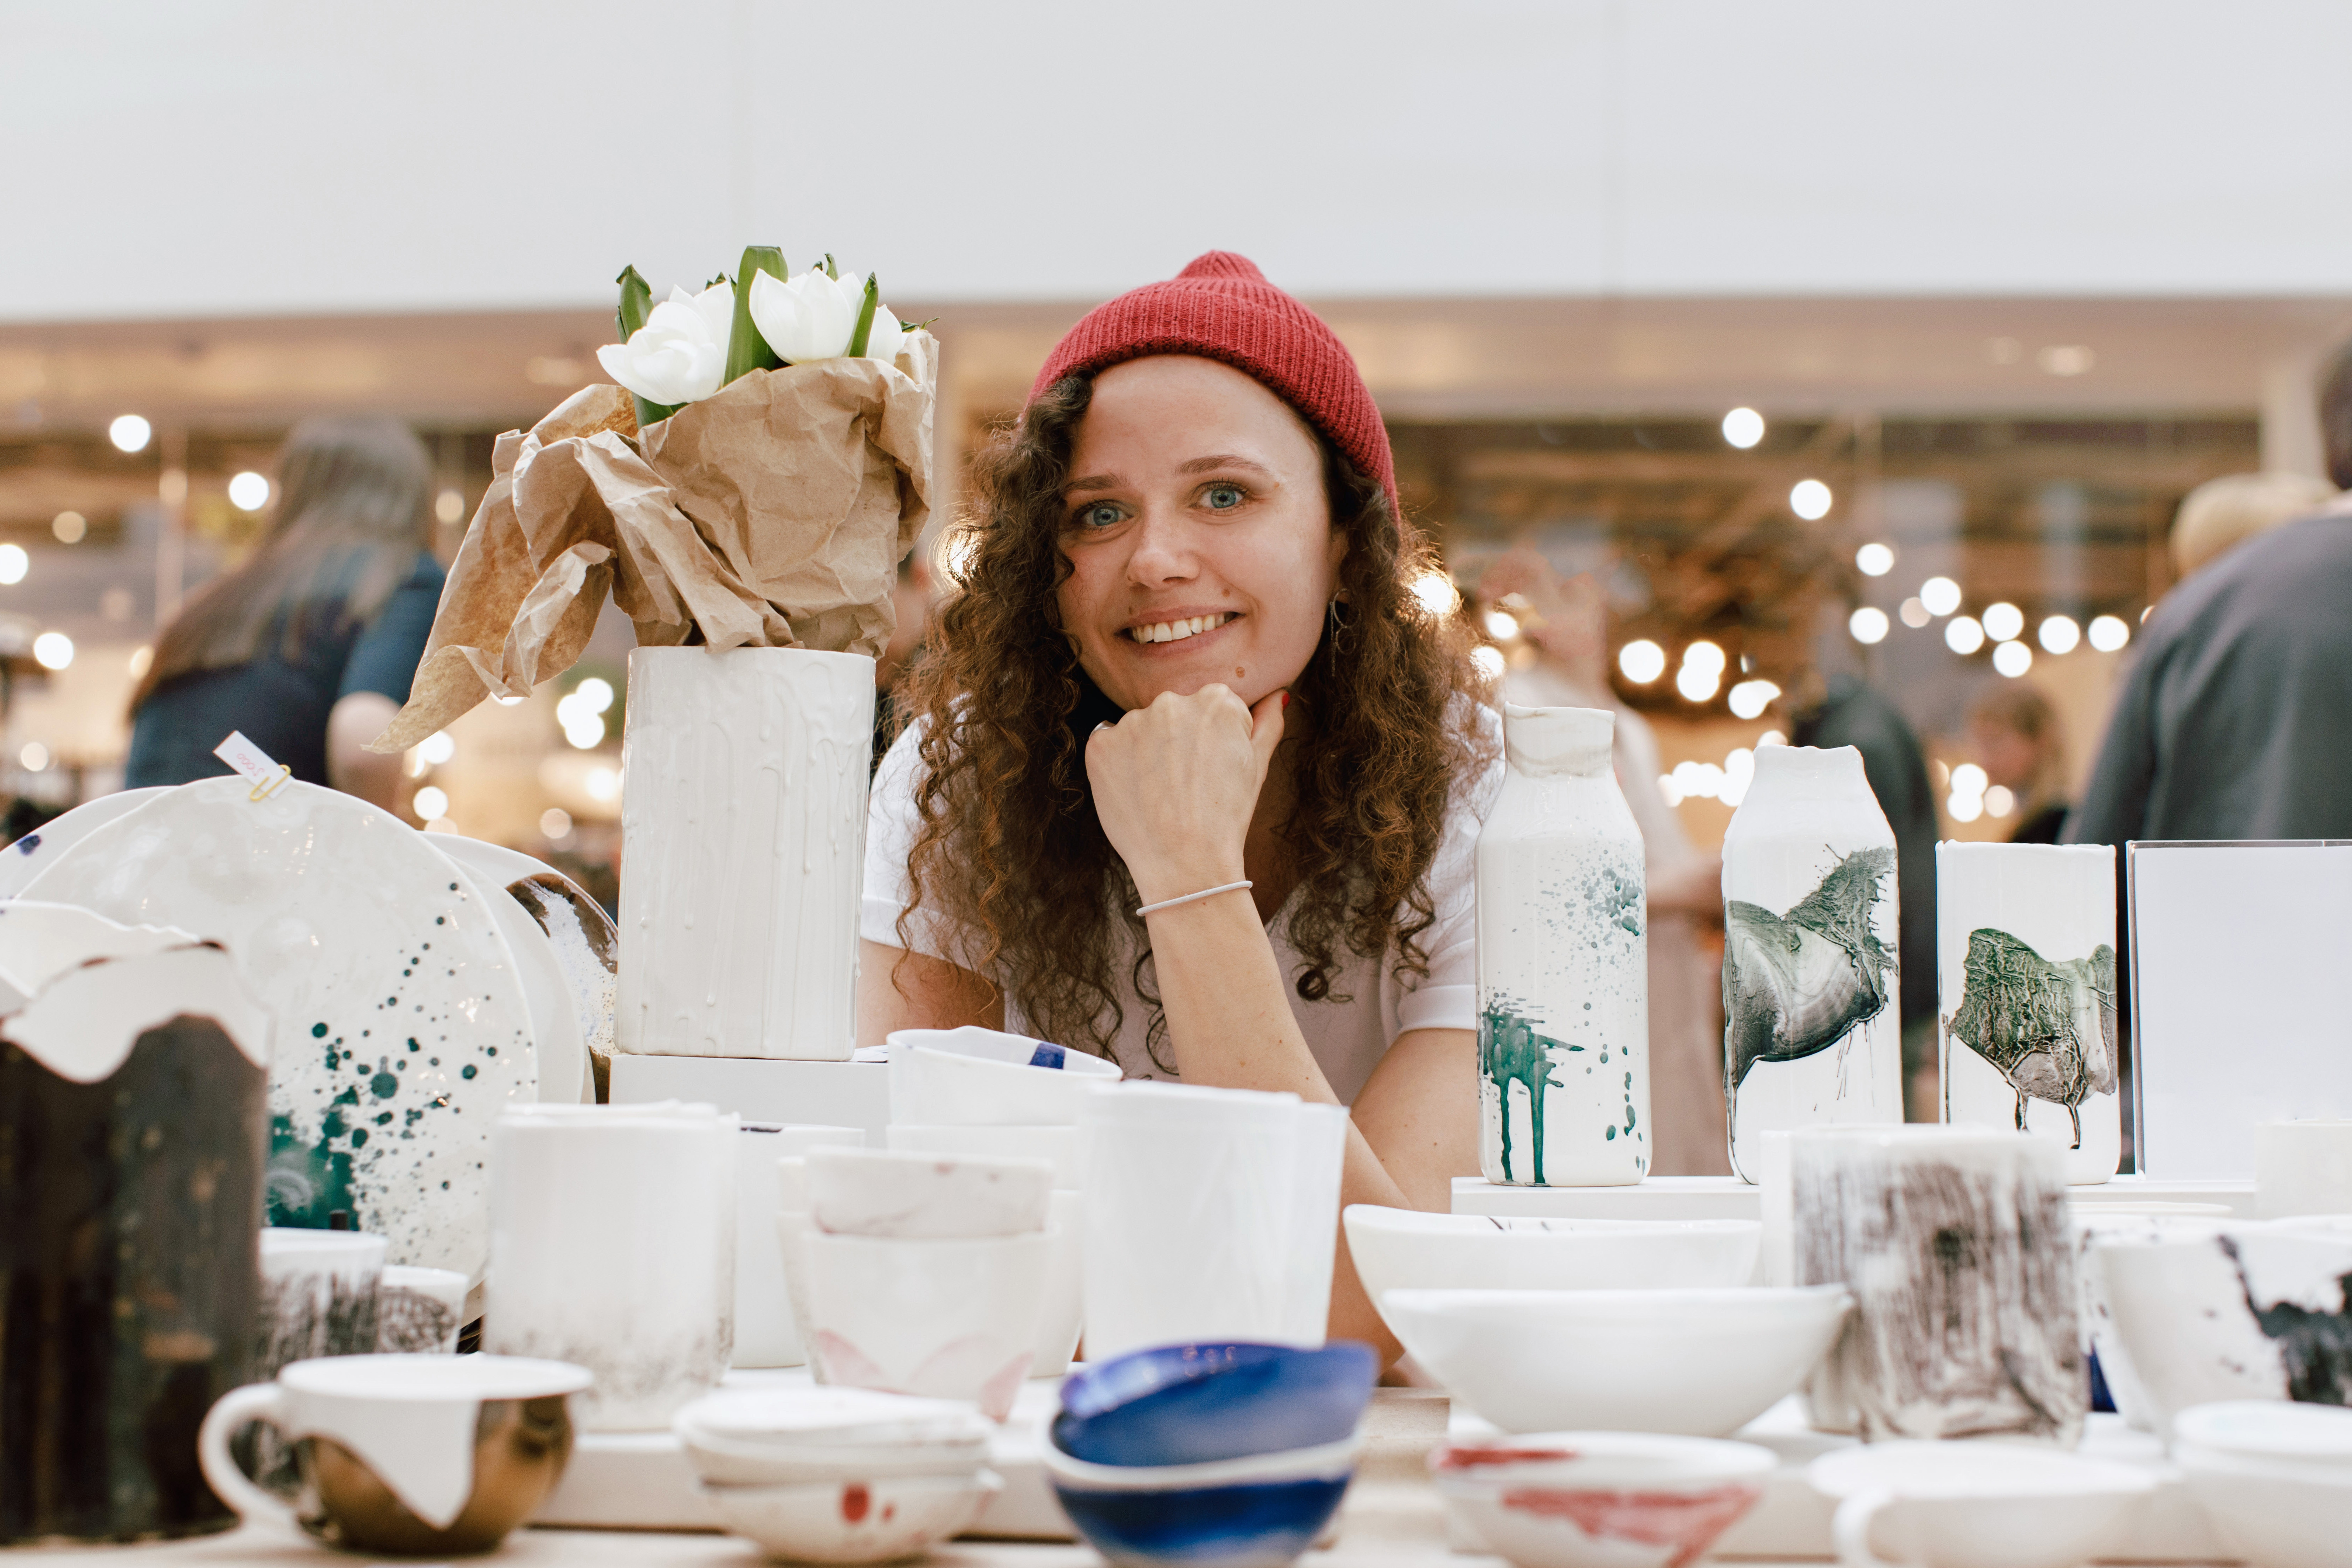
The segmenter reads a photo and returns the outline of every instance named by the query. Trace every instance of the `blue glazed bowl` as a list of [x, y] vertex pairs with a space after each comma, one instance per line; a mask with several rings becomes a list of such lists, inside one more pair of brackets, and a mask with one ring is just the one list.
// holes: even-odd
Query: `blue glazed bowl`
[[1057, 1498], [1079, 1534], [1110, 1562], [1125, 1568], [1286, 1568], [1306, 1552], [1334, 1515], [1352, 1478], [1354, 1446], [1352, 1439], [1311, 1449], [1208, 1464], [1160, 1467], [1088, 1466], [1047, 1446], [1045, 1463]]
[[1378, 1376], [1377, 1354], [1367, 1345], [1342, 1340], [1315, 1350], [1253, 1343], [1188, 1344], [1139, 1351], [1073, 1371], [1061, 1390], [1062, 1409], [1053, 1424], [1052, 1441], [1064, 1454], [1091, 1464], [1117, 1466], [1189, 1466], [1307, 1449], [1344, 1441], [1352, 1435]]

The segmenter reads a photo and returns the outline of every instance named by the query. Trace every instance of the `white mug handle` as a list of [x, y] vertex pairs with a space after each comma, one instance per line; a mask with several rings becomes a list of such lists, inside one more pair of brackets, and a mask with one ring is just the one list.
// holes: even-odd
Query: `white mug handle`
[[246, 1385], [231, 1391], [215, 1404], [201, 1425], [197, 1444], [201, 1468], [208, 1483], [222, 1500], [246, 1520], [266, 1520], [299, 1532], [292, 1509], [249, 1479], [237, 1466], [229, 1449], [230, 1436], [250, 1421], [259, 1420], [275, 1424], [284, 1414], [284, 1393], [276, 1383]]
[[1869, 1543], [1870, 1529], [1877, 1515], [1895, 1500], [1893, 1492], [1878, 1488], [1846, 1498], [1839, 1506], [1834, 1516], [1832, 1531], [1840, 1568], [1900, 1568], [1877, 1555]]

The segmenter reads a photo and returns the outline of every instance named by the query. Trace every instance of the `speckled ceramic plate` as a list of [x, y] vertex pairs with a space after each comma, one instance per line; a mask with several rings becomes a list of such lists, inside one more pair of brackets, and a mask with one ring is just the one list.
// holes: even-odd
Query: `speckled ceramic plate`
[[35, 877], [61, 859], [65, 851], [97, 829], [135, 811], [170, 793], [169, 788], [159, 786], [119, 792], [96, 798], [64, 813], [0, 850], [0, 900], [17, 898]]
[[391, 1261], [480, 1274], [487, 1244], [488, 1134], [504, 1107], [538, 1100], [536, 1053], [518, 966], [486, 900], [416, 830], [347, 795], [293, 782], [257, 803], [242, 778], [192, 783], [87, 836], [26, 886], [26, 897], [79, 905], [123, 922], [173, 926], [224, 943], [278, 1019], [272, 1074], [268, 1224], [325, 1226], [334, 1210], [349, 1211], [357, 1227], [388, 1236]]

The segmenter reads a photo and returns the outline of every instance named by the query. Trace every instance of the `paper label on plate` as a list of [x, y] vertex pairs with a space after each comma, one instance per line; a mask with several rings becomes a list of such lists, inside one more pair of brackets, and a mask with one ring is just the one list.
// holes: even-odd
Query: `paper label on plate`
[[239, 731], [233, 731], [215, 750], [214, 753], [239, 774], [258, 786], [275, 786], [285, 775], [281, 766]]

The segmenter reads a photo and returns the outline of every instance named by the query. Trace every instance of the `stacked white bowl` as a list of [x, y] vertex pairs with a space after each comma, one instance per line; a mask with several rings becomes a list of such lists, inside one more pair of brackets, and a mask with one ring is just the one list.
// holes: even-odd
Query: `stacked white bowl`
[[2173, 1422], [2173, 1456], [2222, 1540], [2258, 1568], [2352, 1568], [2352, 1410], [2339, 1405], [2264, 1400], [2210, 1403], [2183, 1410]]
[[672, 1426], [726, 1529], [754, 1541], [772, 1556], [801, 1562], [855, 1563], [890, 1561], [918, 1552], [969, 1526], [1003, 1483], [986, 1466], [992, 1425], [969, 1403], [909, 1397], [858, 1389], [736, 1389], [707, 1396], [680, 1410]]

